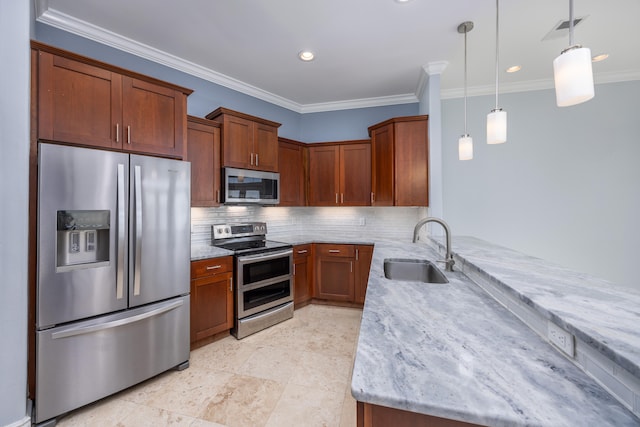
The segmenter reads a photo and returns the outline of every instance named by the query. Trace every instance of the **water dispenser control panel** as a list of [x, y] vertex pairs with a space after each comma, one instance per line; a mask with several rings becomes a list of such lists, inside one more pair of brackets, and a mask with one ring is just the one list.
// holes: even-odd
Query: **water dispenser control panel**
[[62, 210], [57, 212], [57, 268], [64, 270], [79, 266], [83, 268], [100, 266], [109, 261], [109, 244], [110, 214], [109, 210]]

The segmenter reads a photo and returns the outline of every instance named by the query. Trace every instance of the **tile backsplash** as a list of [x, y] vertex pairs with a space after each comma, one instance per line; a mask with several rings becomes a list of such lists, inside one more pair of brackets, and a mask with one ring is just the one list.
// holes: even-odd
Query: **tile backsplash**
[[225, 206], [216, 208], [191, 208], [191, 236], [193, 244], [209, 242], [211, 237], [211, 225], [219, 223], [232, 222], [261, 221], [267, 223], [269, 240], [277, 240], [279, 236], [301, 234], [317, 236], [338, 237], [342, 239], [381, 239], [390, 238], [411, 241], [415, 224], [421, 218], [427, 216], [428, 208], [424, 207], [270, 207], [248, 206]]

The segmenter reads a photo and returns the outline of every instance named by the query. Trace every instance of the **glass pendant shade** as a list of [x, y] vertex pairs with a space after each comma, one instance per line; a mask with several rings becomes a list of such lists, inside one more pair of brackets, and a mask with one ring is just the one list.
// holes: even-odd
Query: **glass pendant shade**
[[498, 144], [506, 142], [507, 138], [507, 113], [501, 109], [493, 109], [487, 116], [487, 144]]
[[473, 159], [473, 144], [472, 137], [467, 134], [461, 136], [458, 141], [459, 145], [458, 150], [459, 148], [459, 160], [469, 160]]
[[592, 67], [591, 53], [590, 49], [578, 46], [573, 46], [561, 53], [553, 62], [557, 106], [562, 107], [575, 105], [589, 100], [594, 97], [594, 91]]

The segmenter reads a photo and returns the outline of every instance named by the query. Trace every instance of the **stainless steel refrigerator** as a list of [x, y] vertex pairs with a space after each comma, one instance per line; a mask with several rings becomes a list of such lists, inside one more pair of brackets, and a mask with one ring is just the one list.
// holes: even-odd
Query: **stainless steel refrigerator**
[[38, 223], [36, 327], [36, 374], [35, 423], [41, 423], [135, 384], [169, 369], [188, 367], [189, 351], [190, 224], [190, 166], [188, 162], [98, 150], [41, 143], [39, 147], [38, 188]]

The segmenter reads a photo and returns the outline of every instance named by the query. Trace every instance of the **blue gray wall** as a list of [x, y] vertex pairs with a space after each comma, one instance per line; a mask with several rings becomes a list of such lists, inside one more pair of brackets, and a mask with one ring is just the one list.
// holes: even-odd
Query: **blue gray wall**
[[454, 234], [475, 236], [640, 290], [637, 268], [640, 239], [640, 166], [640, 121], [638, 117], [638, 100], [640, 96], [640, 81], [595, 85], [596, 97], [584, 104], [562, 108], [556, 107], [554, 90], [549, 90], [501, 95], [500, 104], [508, 112], [508, 142], [500, 145], [486, 145], [485, 117], [494, 104], [492, 96], [472, 97], [468, 99], [468, 129], [474, 141], [474, 160], [460, 162], [457, 158], [457, 141], [464, 128], [462, 99], [443, 100], [443, 149], [444, 217], [449, 221]]
[[28, 288], [27, 284], [28, 234], [28, 181], [30, 113], [29, 109], [30, 65], [29, 51], [31, 2], [0, 1], [0, 37], [3, 41], [0, 50], [0, 64], [3, 64], [0, 91], [3, 95], [0, 101], [0, 199], [2, 203], [0, 210], [0, 224], [4, 225], [0, 238], [0, 334], [3, 344], [0, 354], [0, 425], [25, 426], [30, 425], [30, 419], [27, 415], [27, 320]]

